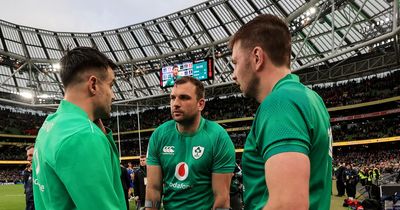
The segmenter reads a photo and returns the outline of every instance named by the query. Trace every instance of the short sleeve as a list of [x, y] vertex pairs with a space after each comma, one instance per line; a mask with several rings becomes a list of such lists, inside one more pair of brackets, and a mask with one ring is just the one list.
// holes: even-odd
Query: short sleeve
[[218, 139], [215, 144], [213, 153], [214, 155], [213, 159], [214, 159], [213, 163], [212, 172], [215, 173], [231, 173], [234, 171], [235, 165], [235, 151], [234, 146], [227, 132], [222, 128], [220, 130], [220, 135], [219, 133]]
[[269, 100], [268, 103], [263, 104], [256, 120], [256, 134], [257, 138], [256, 140], [257, 146], [260, 150], [265, 161], [273, 155], [284, 152], [299, 152], [308, 155], [310, 148], [310, 139], [307, 122], [307, 113], [304, 109], [304, 106], [301, 106], [292, 99], [283, 96], [282, 98]]
[[159, 142], [159, 132], [157, 128], [152, 134], [149, 141], [147, 151], [147, 160], [146, 158], [147, 165], [160, 165], [160, 158], [158, 150], [157, 142]]

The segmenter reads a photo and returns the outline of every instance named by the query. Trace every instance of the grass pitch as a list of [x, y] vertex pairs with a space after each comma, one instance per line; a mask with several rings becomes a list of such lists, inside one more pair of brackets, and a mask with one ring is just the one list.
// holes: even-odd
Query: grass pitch
[[[23, 186], [24, 185], [20, 184], [18, 185], [0, 185], [0, 209], [3, 210], [24, 210], [25, 208], [25, 198]], [[338, 197], [332, 196], [331, 206], [331, 210], [344, 210], [348, 208], [342, 207], [343, 199], [346, 197]], [[130, 208], [131, 210], [135, 210], [136, 209], [135, 202], [131, 200], [130, 204]], [[333, 185], [333, 193], [336, 194], [335, 185]]]
[[24, 189], [22, 184], [17, 184], [19, 185], [0, 185], [0, 209], [5, 210], [24, 210], [25, 208], [25, 198]]

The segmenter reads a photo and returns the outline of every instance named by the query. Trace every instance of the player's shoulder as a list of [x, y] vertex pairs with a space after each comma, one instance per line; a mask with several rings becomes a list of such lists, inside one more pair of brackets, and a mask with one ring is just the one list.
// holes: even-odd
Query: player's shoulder
[[70, 113], [66, 114], [60, 113], [60, 114], [55, 121], [61, 127], [65, 127], [63, 128], [70, 127], [76, 129], [77, 131], [86, 130], [91, 127], [92, 124], [95, 124], [86, 116], [85, 116], [75, 113]]
[[299, 82], [293, 81], [285, 81], [285, 83], [280, 85], [280, 86], [272, 91], [264, 100], [260, 105], [262, 109], [270, 109], [271, 107], [284, 108], [287, 106], [294, 106], [302, 104], [306, 105], [310, 102], [310, 97], [314, 97], [316, 94], [315, 92]]
[[170, 120], [166, 122], [165, 122], [159, 126], [155, 129], [154, 133], [158, 135], [162, 135], [167, 134], [172, 132], [176, 129], [175, 125], [176, 127], [176, 122], [174, 120]]
[[204, 119], [205, 121], [203, 126], [203, 130], [204, 132], [208, 137], [210, 139], [213, 141], [218, 142], [222, 140], [229, 139], [230, 142], [229, 134], [227, 132], [221, 125], [214, 121]]
[[225, 131], [225, 129], [219, 124], [217, 122], [206, 119], [204, 119], [204, 124], [203, 129], [207, 131]]
[[70, 113], [72, 114], [67, 114], [69, 115], [56, 113], [55, 114], [45, 120], [45, 121], [41, 127], [39, 133], [40, 137], [45, 136], [51, 139], [52, 142], [59, 142], [77, 135], [91, 137], [98, 136], [100, 129], [88, 118], [81, 115]]

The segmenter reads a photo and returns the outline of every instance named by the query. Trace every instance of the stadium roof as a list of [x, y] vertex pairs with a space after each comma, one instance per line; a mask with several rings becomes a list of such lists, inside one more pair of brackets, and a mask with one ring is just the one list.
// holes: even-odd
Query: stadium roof
[[[118, 64], [120, 68], [116, 72], [117, 81], [114, 87], [117, 103], [125, 103], [160, 98], [170, 91], [159, 87], [159, 72], [161, 66], [191, 59], [203, 58], [211, 56], [215, 58], [215, 80], [206, 82], [207, 89], [214, 95], [239, 92], [232, 82], [233, 65], [230, 61], [230, 52], [226, 45], [230, 36], [236, 32], [241, 26], [259, 14], [271, 13], [286, 18], [292, 33], [292, 69], [299, 70], [300, 77], [307, 82], [335, 78], [332, 72], [342, 62], [353, 57], [361, 57], [377, 50], [381, 52], [390, 48], [394, 53], [384, 53], [386, 57], [382, 57], [384, 64], [397, 63], [397, 32], [398, 6], [393, 3], [398, 1], [382, 0], [231, 0], [211, 0], [166, 16], [121, 28], [90, 33], [57, 32], [23, 26], [0, 20], [0, 97], [2, 101], [15, 100], [23, 100], [17, 95], [33, 94], [35, 99], [29, 99], [28, 104], [53, 103], [63, 97], [63, 90], [57, 70], [58, 61], [66, 50], [79, 46], [88, 46], [97, 48]], [[369, 63], [362, 67], [356, 67], [355, 72], [370, 68]], [[336, 72], [338, 77], [346, 74], [342, 68], [340, 73]]]

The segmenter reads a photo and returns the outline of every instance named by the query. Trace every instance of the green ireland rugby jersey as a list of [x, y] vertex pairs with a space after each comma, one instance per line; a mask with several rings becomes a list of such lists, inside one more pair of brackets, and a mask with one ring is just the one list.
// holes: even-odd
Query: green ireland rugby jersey
[[214, 122], [201, 118], [199, 127], [195, 133], [191, 134], [183, 134], [178, 131], [176, 127], [176, 122], [172, 120], [163, 124], [156, 129], [149, 140], [147, 163], [149, 165], [158, 165], [162, 167], [164, 189], [163, 187], [163, 202], [165, 210], [172, 209], [185, 209], [208, 210], [212, 208], [214, 202], [214, 198], [211, 179], [212, 173], [233, 173], [235, 166], [235, 153], [233, 144], [228, 134], [221, 126]]
[[[278, 82], [274, 87], [272, 91], [264, 100], [258, 109], [250, 132], [247, 138], [242, 159], [243, 178], [245, 190], [244, 196], [245, 206], [247, 210], [261, 210], [267, 201], [269, 196], [265, 180], [265, 173], [264, 169], [265, 163], [270, 157], [276, 154], [286, 152], [297, 152], [302, 153], [308, 156], [310, 161], [309, 202], [309, 210], [315, 210], [330, 209], [332, 162], [332, 139], [328, 112], [321, 98], [313, 91], [303, 85], [299, 82], [299, 78], [295, 75], [289, 74]], [[296, 174], [293, 174], [293, 179], [296, 179]], [[288, 196], [297, 196], [295, 195], [285, 195]]]
[[67, 101], [62, 100], [57, 112], [47, 117], [38, 134], [34, 150], [32, 176], [33, 174], [34, 197], [35, 209], [41, 209], [58, 210], [87, 209], [96, 210], [100, 209], [109, 210], [117, 210], [126, 209], [123, 190], [120, 178], [120, 169], [118, 152], [110, 131], [106, 136], [97, 125], [92, 122], [81, 108]]

